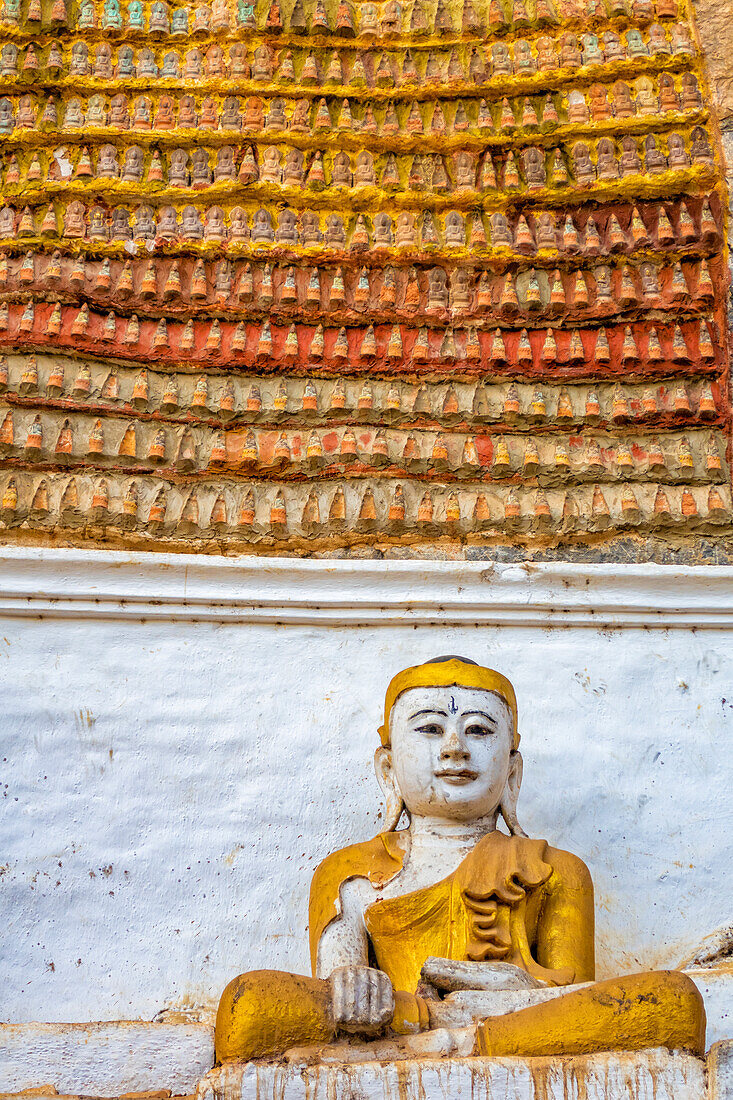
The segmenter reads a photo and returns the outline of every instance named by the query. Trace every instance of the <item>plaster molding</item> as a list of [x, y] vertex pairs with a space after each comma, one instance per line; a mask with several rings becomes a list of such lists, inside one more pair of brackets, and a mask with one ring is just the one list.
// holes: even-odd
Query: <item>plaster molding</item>
[[196, 621], [334, 626], [442, 625], [447, 626], [605, 627], [659, 629], [730, 629], [733, 625], [733, 568], [561, 563], [513, 563], [394, 560], [344, 561], [306, 559], [238, 558], [102, 551], [5, 547], [0, 550], [0, 615], [8, 618]]

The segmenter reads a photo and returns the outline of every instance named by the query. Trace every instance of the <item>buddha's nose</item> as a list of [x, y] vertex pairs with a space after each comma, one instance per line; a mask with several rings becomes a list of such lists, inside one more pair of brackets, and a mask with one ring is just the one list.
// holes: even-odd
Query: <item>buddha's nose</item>
[[465, 760], [469, 758], [470, 754], [467, 746], [465, 742], [460, 736], [455, 728], [449, 730], [441, 745], [440, 758], [444, 760], [452, 759], [453, 760], [458, 759]]

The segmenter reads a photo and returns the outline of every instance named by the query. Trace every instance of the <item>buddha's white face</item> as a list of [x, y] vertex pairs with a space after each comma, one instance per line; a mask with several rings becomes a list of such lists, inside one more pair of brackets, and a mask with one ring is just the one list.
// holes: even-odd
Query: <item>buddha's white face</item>
[[513, 721], [509, 708], [499, 696], [489, 691], [457, 687], [415, 688], [403, 693], [393, 706], [390, 717], [391, 748], [381, 759], [382, 780], [390, 784], [401, 796], [412, 816], [433, 817], [460, 822], [478, 821], [496, 813], [508, 788], [514, 785], [513, 796], [515, 800], [521, 777], [521, 759], [518, 753], [512, 753]]

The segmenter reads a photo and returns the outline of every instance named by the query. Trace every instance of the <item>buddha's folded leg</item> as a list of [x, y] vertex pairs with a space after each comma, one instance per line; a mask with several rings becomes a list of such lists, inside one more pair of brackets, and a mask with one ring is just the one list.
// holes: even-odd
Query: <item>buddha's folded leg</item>
[[220, 1000], [215, 1027], [215, 1050], [217, 1062], [252, 1059], [280, 1054], [292, 1046], [329, 1041], [336, 1037], [330, 1011], [330, 989], [328, 981], [276, 971], [263, 970], [238, 975], [225, 989]]
[[706, 1021], [702, 997], [691, 979], [675, 970], [634, 975], [603, 981], [552, 1000], [481, 1022], [477, 1032], [477, 1053], [487, 1056], [539, 1056], [584, 1054], [612, 1050], [638, 1050], [654, 1046], [688, 1050], [697, 1054], [704, 1054]]

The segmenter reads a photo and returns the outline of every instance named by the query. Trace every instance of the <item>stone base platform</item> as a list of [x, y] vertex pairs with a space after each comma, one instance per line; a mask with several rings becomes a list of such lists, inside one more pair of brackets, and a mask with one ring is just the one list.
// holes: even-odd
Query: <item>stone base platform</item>
[[368, 1062], [346, 1064], [246, 1063], [218, 1067], [208, 1073], [199, 1084], [195, 1100], [611, 1100], [703, 1100], [706, 1093], [706, 1061], [681, 1053], [655, 1049], [637, 1053], [619, 1052], [564, 1058], [423, 1058], [388, 1064]]

